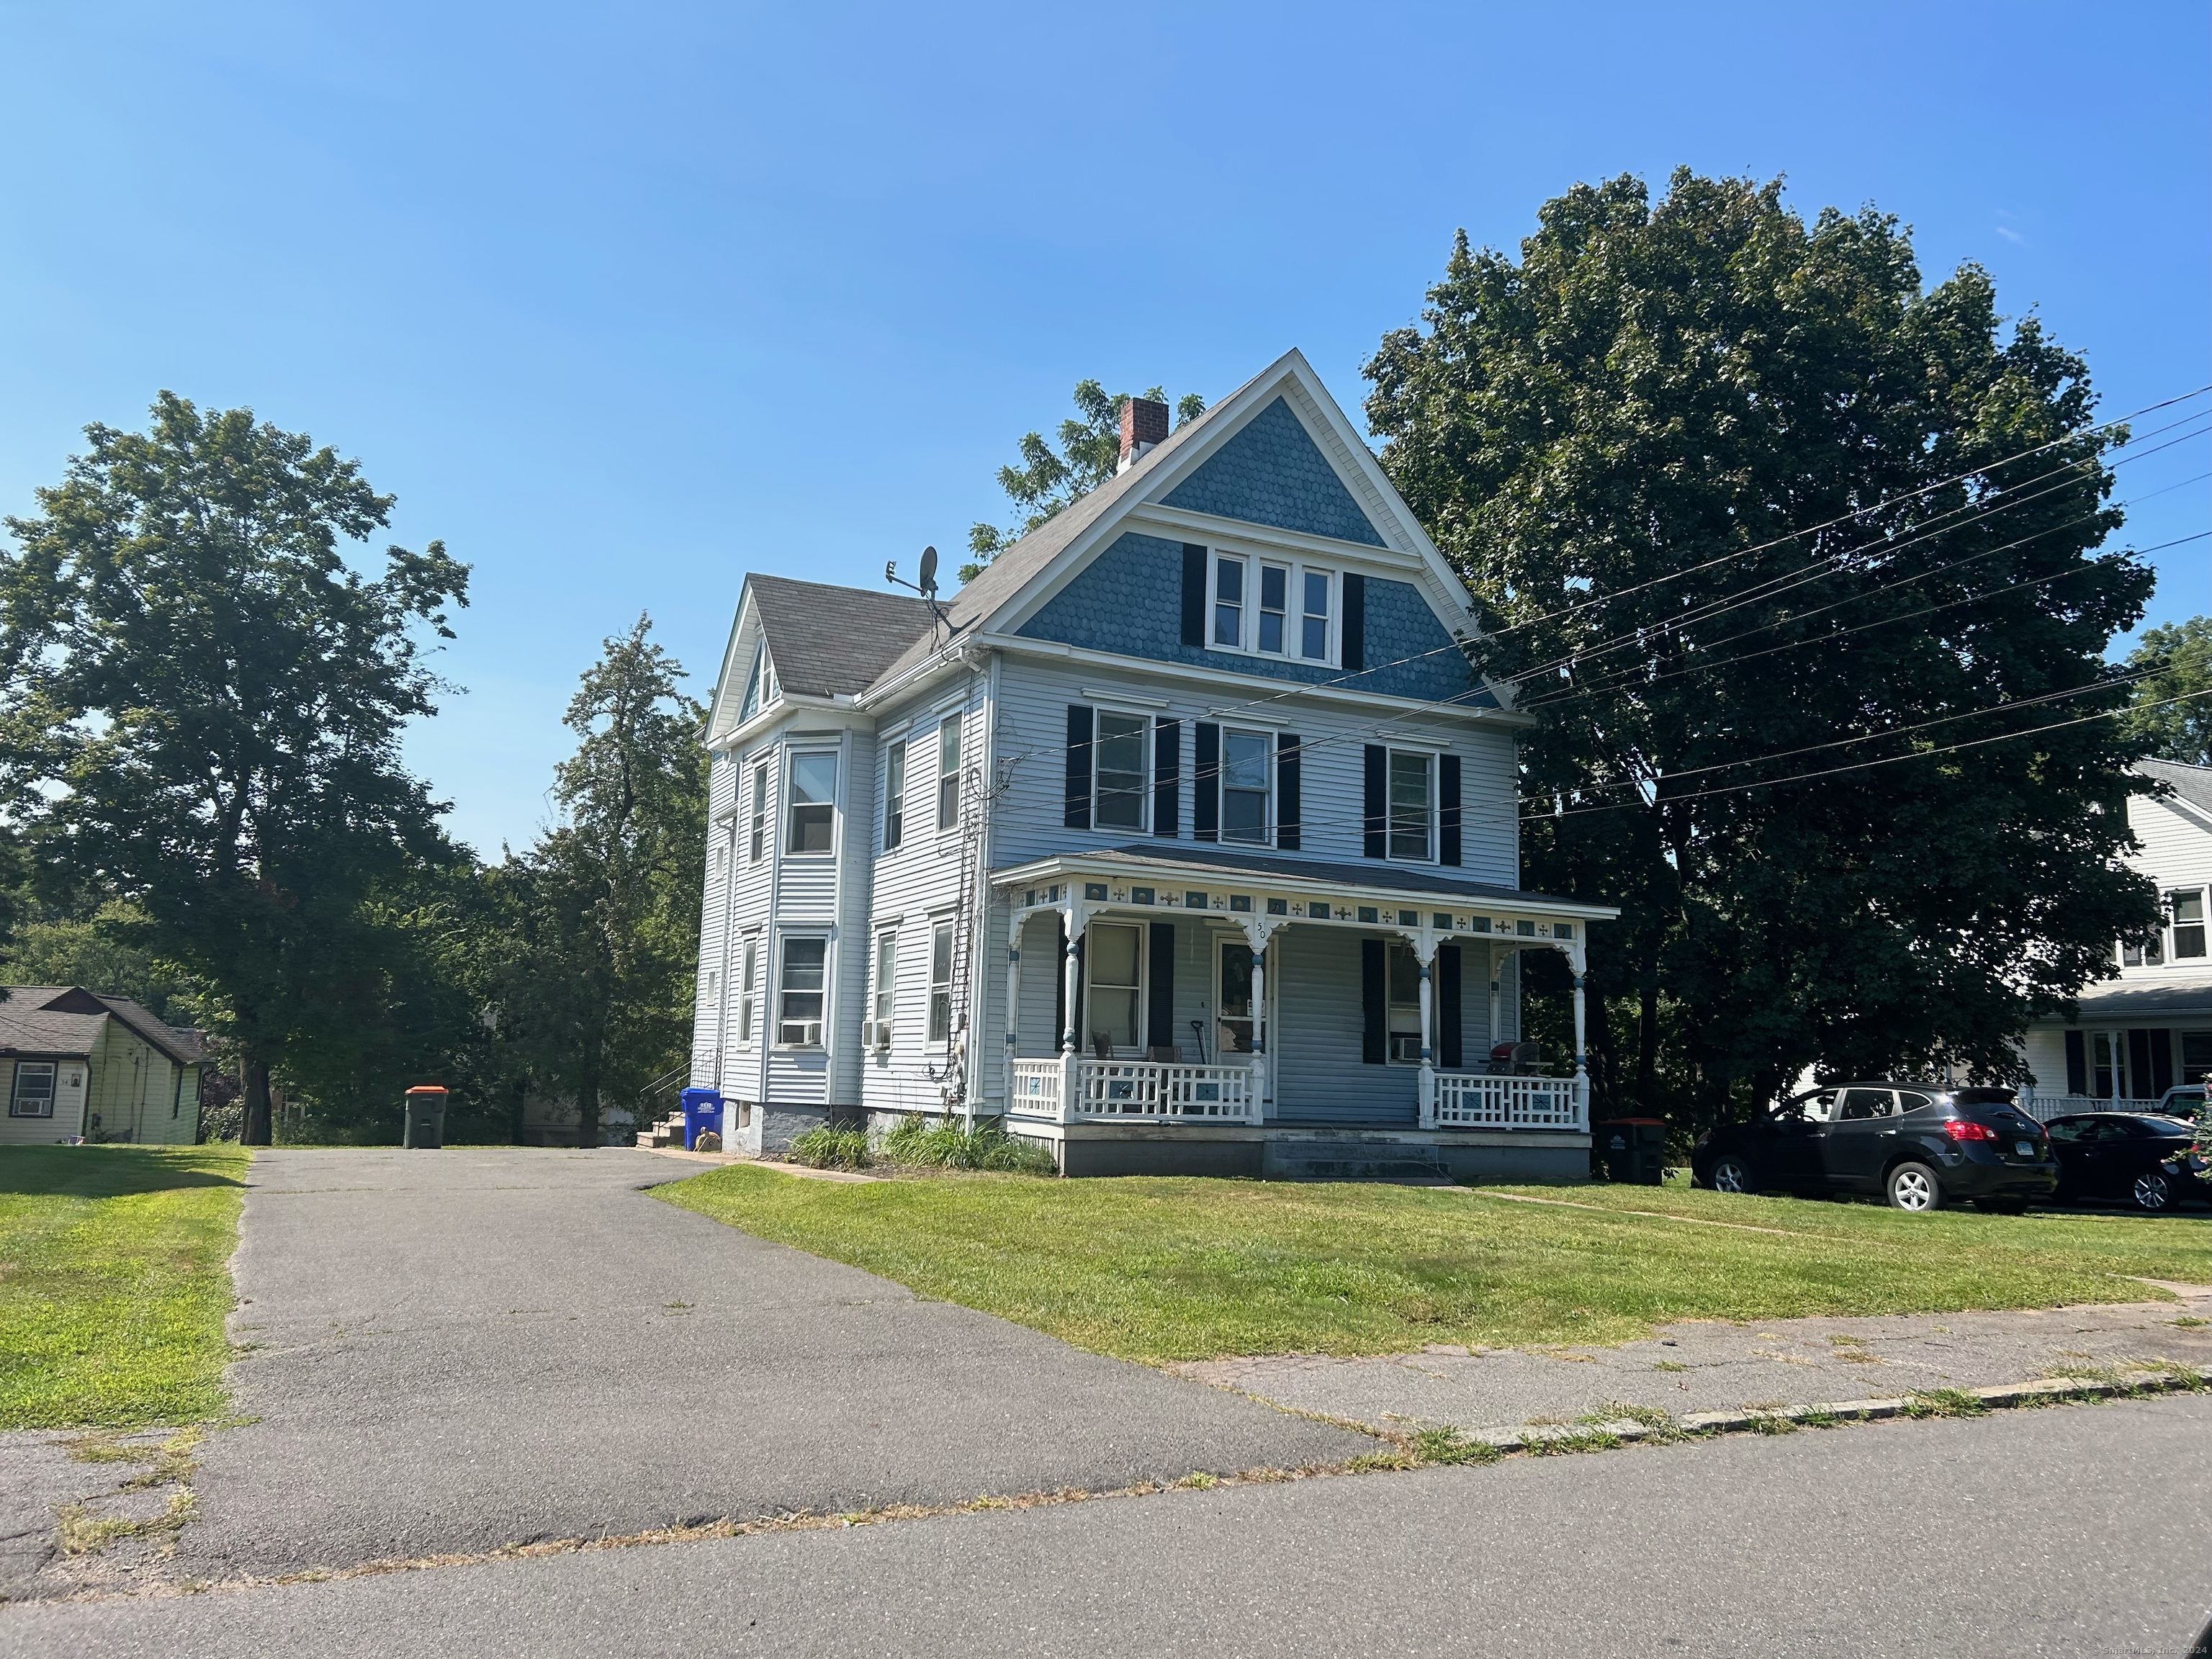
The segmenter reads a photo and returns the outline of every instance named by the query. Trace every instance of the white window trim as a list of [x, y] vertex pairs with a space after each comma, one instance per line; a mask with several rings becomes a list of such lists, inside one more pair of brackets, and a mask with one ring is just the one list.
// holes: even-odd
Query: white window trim
[[[774, 983], [767, 991], [773, 999], [772, 1010], [775, 1040], [773, 1046], [787, 1052], [821, 1052], [826, 1050], [832, 1027], [834, 957], [829, 930], [799, 928], [779, 933], [775, 955]], [[818, 994], [822, 999], [822, 1012], [818, 1022], [823, 1027], [823, 1042], [817, 1044], [785, 1042], [781, 1032], [787, 1023], [811, 1024], [806, 1021], [786, 1022], [781, 1001], [787, 989], [783, 981], [791, 943], [816, 940], [823, 942], [823, 983]]]
[[[925, 1048], [950, 1051], [956, 1021], [951, 999], [953, 974], [953, 960], [957, 951], [957, 941], [951, 933], [957, 924], [957, 912], [951, 908], [933, 911], [928, 917], [927, 953], [923, 964], [926, 991], [921, 1032]], [[941, 982], [946, 1000], [945, 1034], [940, 1037], [931, 1033], [931, 1018]], [[948, 939], [946, 979], [940, 982], [935, 977], [937, 939], [940, 930], [945, 933]]]
[[757, 1000], [759, 994], [763, 952], [761, 949], [763, 936], [757, 929], [744, 933], [739, 940], [739, 977], [737, 993], [738, 1012], [737, 1046], [740, 1050], [750, 1050], [757, 1042], [760, 1027]]
[[[897, 975], [901, 953], [899, 950], [899, 927], [895, 924], [877, 928], [872, 936], [869, 969], [869, 990], [868, 1018], [878, 1023], [889, 1023], [896, 1030]], [[890, 946], [891, 971], [887, 984], [882, 972], [885, 945]]]
[[774, 830], [774, 792], [769, 779], [774, 763], [772, 757], [763, 756], [751, 758], [744, 778], [750, 787], [744, 810], [750, 865], [757, 865], [769, 859]]
[[[54, 1117], [63, 1083], [62, 1063], [57, 1060], [18, 1059], [11, 1073], [9, 1089], [9, 1116], [48, 1121]], [[46, 1109], [41, 1112], [22, 1111], [21, 1079], [27, 1067], [43, 1068], [51, 1074], [51, 1084], [44, 1097]]]
[[[1279, 828], [1279, 771], [1280, 731], [1273, 726], [1225, 720], [1219, 722], [1221, 753], [1214, 779], [1217, 843], [1221, 846], [1273, 849]], [[1265, 737], [1267, 741], [1265, 834], [1260, 842], [1230, 838], [1226, 832], [1226, 772], [1228, 742], [1231, 732]]]
[[[1091, 702], [1093, 715], [1091, 749], [1091, 807], [1092, 829], [1104, 835], [1151, 835], [1152, 824], [1152, 795], [1156, 781], [1158, 720], [1154, 710], [1108, 700], [1093, 699]], [[1133, 830], [1127, 827], [1102, 825], [1098, 819], [1100, 754], [1102, 747], [1099, 716], [1112, 714], [1140, 720], [1144, 753], [1139, 775], [1143, 781], [1139, 792], [1140, 806], [1139, 827]]]
[[[903, 732], [883, 741], [884, 767], [883, 775], [882, 852], [886, 854], [902, 849], [908, 843], [907, 809], [912, 797], [911, 747], [907, 732]], [[891, 789], [891, 765], [894, 750], [899, 761], [899, 788], [895, 797]], [[896, 842], [890, 838], [893, 799], [896, 799], [899, 831]]]
[[[1389, 742], [1384, 744], [1386, 753], [1383, 805], [1385, 862], [1402, 865], [1438, 866], [1440, 846], [1441, 747], [1425, 743]], [[1390, 763], [1392, 757], [1401, 754], [1424, 756], [1427, 767], [1426, 853], [1419, 860], [1401, 856], [1391, 846]]]
[[[966, 768], [969, 736], [965, 729], [967, 708], [963, 705], [948, 708], [935, 716], [931, 778], [933, 787], [929, 807], [934, 835], [941, 838], [957, 836], [960, 831], [963, 803], [960, 798], [959, 781]], [[944, 732], [949, 724], [955, 728], [958, 746], [951, 776], [955, 785], [952, 819], [946, 823], [942, 809], [943, 787], [948, 775], [944, 769], [945, 756]], [[909, 775], [911, 771], [912, 749], [908, 750]]]
[[[842, 747], [816, 744], [787, 748], [782, 769], [783, 795], [781, 830], [782, 859], [807, 861], [836, 860], [839, 853], [845, 816], [842, 805], [846, 788], [846, 760]], [[817, 756], [827, 756], [832, 763], [836, 775], [831, 795], [830, 848], [819, 852], [799, 852], [790, 845], [794, 820], [791, 817], [799, 805], [793, 779], [799, 761]]]
[[[1204, 635], [1206, 650], [1263, 660], [1333, 668], [1340, 666], [1344, 568], [1340, 564], [1309, 560], [1302, 556], [1225, 546], [1210, 546], [1207, 557]], [[1286, 649], [1280, 653], [1260, 650], [1260, 568], [1263, 564], [1279, 566], [1286, 570], [1285, 622]], [[1297, 648], [1303, 639], [1304, 575], [1310, 571], [1328, 578], [1330, 598], [1326, 657], [1316, 659], [1303, 655]], [[1239, 641], [1233, 645], [1217, 642], [1215, 623], [1219, 567], [1224, 560], [1237, 562], [1245, 568]]]
[[1087, 1057], [1093, 1054], [1091, 1003], [1099, 983], [1091, 968], [1096, 954], [1091, 943], [1095, 930], [1101, 927], [1116, 927], [1132, 929], [1137, 933], [1136, 960], [1137, 974], [1134, 1043], [1126, 1054], [1117, 1050], [1115, 1058], [1142, 1057], [1146, 1053], [1146, 1026], [1150, 1008], [1150, 961], [1149, 931], [1142, 921], [1095, 916], [1085, 923], [1083, 979], [1082, 1023], [1079, 1030], [1079, 1054]]

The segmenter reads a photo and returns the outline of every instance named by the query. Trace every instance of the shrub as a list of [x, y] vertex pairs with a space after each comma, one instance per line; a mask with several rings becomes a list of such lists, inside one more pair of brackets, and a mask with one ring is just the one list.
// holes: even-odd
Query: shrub
[[857, 1127], [823, 1125], [805, 1132], [792, 1140], [787, 1155], [791, 1161], [815, 1168], [854, 1170], [867, 1168], [872, 1162], [866, 1133]]
[[969, 1131], [950, 1117], [932, 1125], [920, 1114], [907, 1115], [884, 1138], [878, 1151], [890, 1162], [911, 1166], [1003, 1171], [1046, 1176], [1057, 1172], [1052, 1156], [1047, 1148], [1007, 1135], [997, 1123], [983, 1123]]

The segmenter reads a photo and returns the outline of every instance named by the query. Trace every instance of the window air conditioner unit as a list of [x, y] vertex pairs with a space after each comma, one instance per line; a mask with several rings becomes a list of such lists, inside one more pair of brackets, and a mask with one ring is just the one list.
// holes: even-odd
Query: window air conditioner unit
[[801, 1022], [783, 1022], [779, 1028], [778, 1042], [787, 1047], [821, 1047], [823, 1043], [823, 1024], [821, 1021]]
[[892, 1037], [892, 1026], [890, 1021], [868, 1020], [863, 1023], [862, 1039], [864, 1048], [875, 1051], [887, 1050], [890, 1047]]

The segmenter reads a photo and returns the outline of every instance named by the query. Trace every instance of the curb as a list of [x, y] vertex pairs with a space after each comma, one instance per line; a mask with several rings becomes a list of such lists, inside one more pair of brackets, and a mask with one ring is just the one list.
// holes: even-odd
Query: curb
[[[1713, 1411], [1688, 1413], [1663, 1425], [1626, 1418], [1557, 1426], [1529, 1426], [1477, 1431], [1468, 1438], [1504, 1452], [1539, 1449], [1560, 1443], [1571, 1446], [1599, 1436], [1622, 1442], [1771, 1430], [1780, 1425], [1878, 1420], [1904, 1417], [1960, 1414], [1955, 1406], [1947, 1407], [1940, 1398], [1909, 1395], [1793, 1406], [1766, 1411]], [[1945, 1397], [1971, 1400], [1984, 1409], [2192, 1390], [2212, 1385], [2212, 1367], [2192, 1369], [2124, 1371], [2113, 1379], [2058, 1378], [1942, 1392]]]

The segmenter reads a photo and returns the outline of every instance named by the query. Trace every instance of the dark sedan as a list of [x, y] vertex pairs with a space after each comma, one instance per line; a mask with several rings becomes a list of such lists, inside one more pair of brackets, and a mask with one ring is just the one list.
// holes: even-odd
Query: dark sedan
[[2207, 1184], [2204, 1159], [2194, 1151], [2191, 1124], [2154, 1113], [2095, 1112], [2054, 1118], [2045, 1127], [2060, 1166], [2059, 1198], [2063, 1200], [2118, 1200], [2150, 1213], [2163, 1212], [2185, 1198], [2212, 1200], [2212, 1184]]
[[1701, 1136], [1692, 1154], [1692, 1177], [1698, 1185], [1729, 1192], [1859, 1193], [1881, 1196], [1901, 1210], [1925, 1212], [1967, 1198], [1984, 1209], [2013, 1212], [2051, 1196], [2058, 1184], [2059, 1168], [2041, 1127], [2018, 1109], [2010, 1089], [1973, 1087], [1952, 1090], [1885, 1082], [1836, 1085], [1798, 1095], [1751, 1122], [1723, 1126]]

